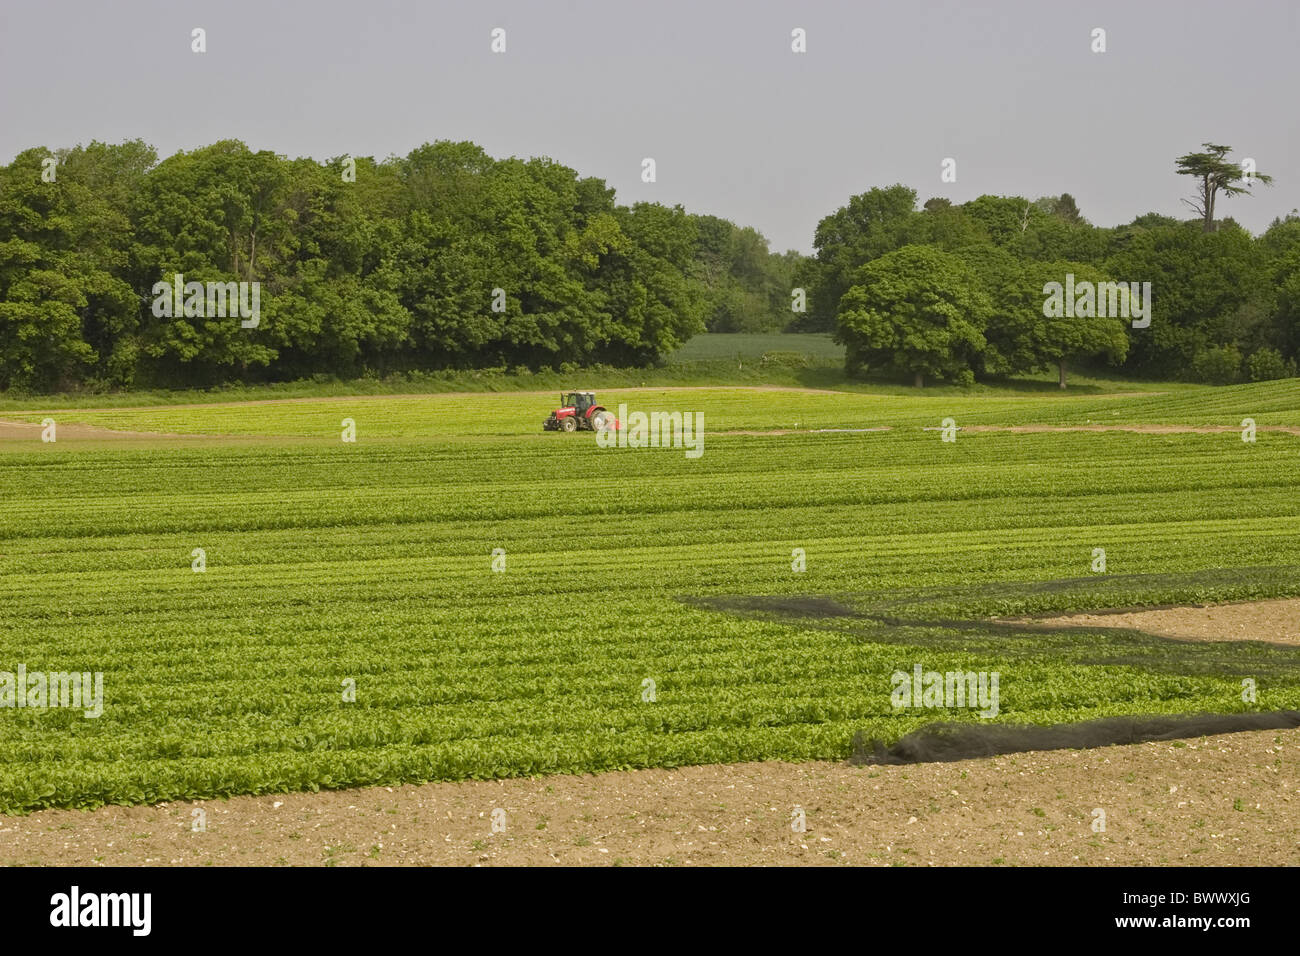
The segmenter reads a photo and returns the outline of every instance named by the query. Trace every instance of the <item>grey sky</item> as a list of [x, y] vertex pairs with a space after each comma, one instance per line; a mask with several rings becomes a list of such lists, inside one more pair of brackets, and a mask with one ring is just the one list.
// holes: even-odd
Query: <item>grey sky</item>
[[[223, 0], [219, 2], [7, 2], [0, 7], [0, 163], [27, 147], [142, 138], [166, 155], [229, 137], [291, 156], [388, 155], [437, 139], [472, 139], [493, 155], [546, 155], [615, 186], [620, 202], [651, 199], [757, 226], [776, 248], [810, 251], [815, 223], [857, 192], [898, 182], [961, 202], [981, 194], [1074, 194], [1086, 217], [1108, 226], [1150, 210], [1185, 217], [1189, 182], [1173, 173], [1173, 158], [1208, 140], [1231, 145], [1278, 181], [1218, 207], [1256, 232], [1300, 204], [1300, 4], [1284, 0], [1152, 2], [724, 2], [447, 2]], [[956, 184], [940, 183], [940, 161], [949, 155], [959, 162]], [[657, 160], [657, 183], [640, 183], [640, 161], [647, 155]], [[208, 53], [190, 53], [190, 29], [207, 29]], [[807, 29], [808, 53], [791, 53], [790, 30]], [[507, 53], [490, 53], [490, 30], [507, 29]], [[1107, 29], [1107, 53], [1090, 52], [1092, 28]]]

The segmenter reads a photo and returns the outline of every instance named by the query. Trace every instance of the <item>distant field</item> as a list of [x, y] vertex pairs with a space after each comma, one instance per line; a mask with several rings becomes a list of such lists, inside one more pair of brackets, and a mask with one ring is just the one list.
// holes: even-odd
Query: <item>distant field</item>
[[693, 338], [668, 358], [671, 363], [728, 359], [756, 360], [769, 352], [797, 352], [816, 360], [844, 362], [844, 347], [833, 342], [831, 334], [742, 334], [704, 333]]
[[[1219, 388], [1170, 384], [1163, 390], [1145, 392], [966, 390], [876, 386], [855, 392], [725, 387], [610, 388], [597, 391], [597, 398], [612, 409], [625, 402], [631, 408], [702, 411], [707, 431], [888, 427], [936, 427], [951, 416], [958, 425], [1068, 425], [1134, 423], [1237, 426], [1248, 416], [1261, 425], [1300, 425], [1300, 379]], [[448, 439], [473, 436], [493, 436], [518, 442], [548, 442], [555, 436], [541, 433], [541, 422], [558, 401], [559, 394], [540, 390], [533, 393], [484, 393], [327, 397], [305, 401], [268, 399], [262, 402], [59, 410], [41, 406], [0, 412], [0, 420], [39, 422], [49, 415], [63, 423], [79, 423], [121, 430], [219, 436], [287, 436], [337, 440], [343, 419], [352, 418], [362, 439]]]
[[[541, 433], [550, 394], [410, 395], [247, 405], [0, 412], [0, 419], [227, 437], [42, 443], [36, 438], [0, 441], [0, 669], [103, 671], [105, 706], [98, 720], [67, 710], [0, 709], [0, 810], [468, 778], [766, 759], [845, 758], [857, 733], [890, 741], [937, 717], [975, 719], [971, 714], [892, 709], [889, 674], [914, 667], [1001, 672], [1001, 721], [1047, 723], [1108, 715], [1300, 708], [1300, 651], [1259, 644], [1180, 644], [1125, 632], [1047, 634], [985, 627], [979, 618], [1051, 610], [1300, 594], [1300, 513], [1294, 500], [1300, 438], [1265, 430], [1249, 445], [1234, 431], [1206, 434], [969, 432], [948, 444], [928, 428], [951, 416], [960, 424], [1145, 423], [1300, 425], [1300, 381], [1217, 389], [1170, 385], [1163, 394], [881, 391], [831, 394], [733, 389], [608, 391], [607, 404], [705, 412], [705, 455], [690, 461], [677, 449], [600, 449], [590, 434]], [[709, 432], [793, 428], [890, 426], [877, 433], [726, 435]], [[857, 616], [824, 618], [807, 595], [830, 599]], [[1258, 680], [1259, 702], [1242, 702], [1242, 678]], [[338, 440], [343, 417], [356, 420], [357, 443]], [[1106, 575], [1088, 570], [1096, 547], [1107, 549]], [[194, 548], [206, 550], [206, 572], [191, 570]], [[792, 570], [793, 549], [805, 550], [807, 571]], [[490, 568], [495, 548], [505, 549], [505, 572]], [[355, 681], [356, 702], [343, 701], [344, 681]]]

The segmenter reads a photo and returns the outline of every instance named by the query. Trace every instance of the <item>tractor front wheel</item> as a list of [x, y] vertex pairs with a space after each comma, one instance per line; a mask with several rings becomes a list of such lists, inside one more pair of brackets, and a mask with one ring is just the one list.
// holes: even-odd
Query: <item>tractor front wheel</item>
[[574, 418], [571, 416], [561, 420], [561, 429], [565, 432], [573, 432], [577, 430], [577, 423]]

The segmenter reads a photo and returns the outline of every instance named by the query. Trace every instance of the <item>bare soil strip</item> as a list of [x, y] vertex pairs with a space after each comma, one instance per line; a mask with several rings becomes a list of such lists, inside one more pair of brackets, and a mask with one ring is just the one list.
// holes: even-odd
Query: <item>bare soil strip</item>
[[1300, 597], [1264, 601], [1140, 610], [1101, 611], [1042, 618], [1002, 618], [1000, 623], [1025, 623], [1066, 628], [1080, 627], [1130, 628], [1154, 635], [1193, 641], [1260, 641], [1300, 647]]
[[[119, 430], [101, 427], [69, 423], [58, 423], [56, 435], [58, 439], [151, 439], [210, 438], [213, 436], [172, 434], [166, 433]], [[32, 440], [40, 438], [43, 427], [40, 423], [17, 422], [0, 420], [0, 440]]]
[[[1063, 865], [1280, 865], [1300, 860], [1300, 730], [1247, 732], [1182, 741], [1013, 755], [924, 765], [855, 767], [836, 763], [755, 763], [501, 781], [448, 783], [78, 811], [45, 811], [25, 817], [0, 817], [0, 862], [7, 864], [118, 865]], [[195, 810], [205, 811], [206, 832], [194, 832]], [[504, 832], [492, 832], [495, 810], [503, 810]], [[802, 809], [807, 831], [792, 829]]]

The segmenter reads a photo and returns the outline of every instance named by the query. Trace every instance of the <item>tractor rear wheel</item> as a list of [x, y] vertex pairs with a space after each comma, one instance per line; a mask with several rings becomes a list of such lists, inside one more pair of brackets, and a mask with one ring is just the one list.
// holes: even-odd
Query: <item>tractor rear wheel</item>
[[606, 410], [602, 409], [594, 413], [591, 419], [592, 428], [596, 431], [603, 431], [610, 427], [613, 421], [613, 415]]
[[573, 432], [577, 430], [577, 423], [573, 417], [569, 416], [561, 420], [561, 429], [565, 432]]

